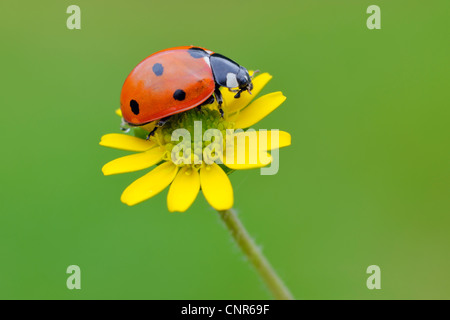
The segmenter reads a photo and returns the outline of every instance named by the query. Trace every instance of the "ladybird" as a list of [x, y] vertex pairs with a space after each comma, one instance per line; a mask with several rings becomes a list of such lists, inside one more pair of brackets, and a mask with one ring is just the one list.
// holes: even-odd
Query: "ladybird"
[[223, 102], [220, 87], [225, 87], [236, 93], [235, 98], [239, 98], [243, 91], [251, 92], [253, 88], [252, 79], [249, 74], [248, 70], [227, 57], [201, 47], [189, 46], [181, 46], [160, 51], [151, 55], [138, 64], [127, 77], [122, 88], [120, 99], [120, 103], [123, 119], [129, 126], [142, 126], [154, 121], [158, 121], [155, 129], [163, 125], [172, 115], [217, 101], [219, 105], [219, 110], [223, 117], [223, 112], [221, 107]]

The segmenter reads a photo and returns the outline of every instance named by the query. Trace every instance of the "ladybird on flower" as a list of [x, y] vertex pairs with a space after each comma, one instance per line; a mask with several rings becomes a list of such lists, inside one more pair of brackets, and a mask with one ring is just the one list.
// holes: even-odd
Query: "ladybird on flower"
[[[170, 114], [170, 118], [161, 123], [161, 109], [148, 111], [142, 108], [144, 95], [129, 87], [126, 95], [133, 94], [133, 99], [128, 96], [121, 100], [121, 110], [117, 113], [125, 118], [125, 112], [134, 114], [134, 119], [139, 118], [139, 126], [133, 129], [140, 136], [112, 133], [102, 137], [100, 145], [136, 153], [116, 159], [104, 165], [102, 170], [105, 175], [110, 175], [136, 171], [155, 167], [146, 174], [129, 185], [122, 194], [121, 201], [130, 206], [144, 201], [158, 194], [168, 187], [167, 204], [170, 212], [184, 212], [192, 205], [201, 189], [209, 204], [217, 210], [229, 210], [233, 205], [234, 199], [232, 186], [227, 174], [235, 170], [262, 168], [270, 165], [274, 161], [269, 151], [291, 145], [291, 137], [287, 132], [275, 130], [241, 130], [250, 128], [281, 105], [286, 99], [281, 92], [270, 93], [255, 100], [253, 99], [273, 77], [267, 73], [263, 73], [253, 78], [253, 72], [246, 74], [240, 66], [234, 69], [234, 76], [226, 75], [225, 79], [232, 88], [216, 86], [211, 94], [216, 98], [203, 101], [196, 107]], [[153, 66], [149, 70], [158, 78], [170, 73], [170, 67], [161, 58], [160, 62], [152, 61]], [[222, 71], [217, 61], [209, 64], [218, 69], [211, 71], [215, 80]], [[184, 100], [195, 99], [189, 90], [183, 87]], [[204, 53], [195, 51], [196, 55], [205, 60]], [[136, 101], [124, 108], [125, 102], [129, 100]], [[137, 126], [127, 118], [124, 122]], [[145, 84], [136, 83], [136, 88]]]

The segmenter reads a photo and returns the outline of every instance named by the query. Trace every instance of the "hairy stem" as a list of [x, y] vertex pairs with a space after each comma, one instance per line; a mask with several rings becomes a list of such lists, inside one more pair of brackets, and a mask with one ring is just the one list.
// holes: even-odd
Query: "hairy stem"
[[258, 272], [262, 279], [273, 295], [276, 300], [292, 300], [294, 299], [292, 295], [281, 279], [277, 274], [267, 259], [262, 253], [259, 247], [255, 243], [237, 216], [234, 210], [230, 209], [231, 210], [218, 211], [221, 217], [237, 244], [251, 262]]

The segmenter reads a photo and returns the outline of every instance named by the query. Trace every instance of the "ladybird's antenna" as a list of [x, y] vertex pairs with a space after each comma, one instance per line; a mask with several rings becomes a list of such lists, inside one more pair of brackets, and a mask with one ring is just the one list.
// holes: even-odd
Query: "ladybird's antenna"
[[258, 73], [260, 73], [260, 70], [255, 70], [251, 76], [251, 79], [255, 79], [254, 78]]

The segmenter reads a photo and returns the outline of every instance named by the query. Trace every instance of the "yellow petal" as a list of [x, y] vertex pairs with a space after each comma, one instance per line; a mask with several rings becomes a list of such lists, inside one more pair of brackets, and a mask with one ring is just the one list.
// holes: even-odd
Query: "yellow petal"
[[157, 147], [150, 150], [143, 152], [119, 158], [105, 164], [102, 169], [104, 175], [110, 175], [136, 171], [148, 168], [160, 162], [165, 152], [165, 149]]
[[121, 198], [122, 202], [130, 206], [137, 204], [150, 198], [156, 195], [162, 191], [172, 182], [176, 175], [179, 168], [171, 162], [165, 162], [134, 182], [123, 191]]
[[259, 168], [266, 166], [272, 162], [272, 156], [266, 152], [267, 142], [261, 149], [258, 140], [258, 132], [254, 131], [238, 134], [234, 135], [234, 144], [227, 143], [223, 159], [223, 163], [229, 168], [235, 170], [241, 170]]
[[199, 192], [200, 188], [200, 180], [198, 171], [187, 166], [184, 166], [178, 173], [171, 185], [168, 193], [167, 202], [168, 208], [170, 212], [185, 212], [192, 204], [195, 200]]
[[292, 145], [291, 144], [291, 136], [288, 132], [282, 131], [278, 131], [278, 141], [274, 141], [272, 146], [272, 135], [275, 139], [277, 134], [275, 130], [268, 130], [266, 131], [260, 130], [256, 131], [248, 132], [239, 132], [235, 133], [235, 140], [234, 142], [237, 146], [239, 142], [247, 136], [250, 135], [255, 135], [256, 137], [255, 143], [257, 143], [259, 148], [264, 151], [277, 149]]
[[250, 127], [255, 124], [261, 120], [281, 105], [287, 98], [280, 92], [275, 92], [270, 94], [265, 95], [253, 102], [247, 107], [237, 114], [229, 118], [229, 120], [235, 122], [235, 128], [246, 128]]
[[116, 109], [115, 112], [119, 117], [122, 117], [122, 112], [120, 108], [118, 109]]
[[152, 141], [147, 140], [128, 135], [122, 134], [118, 134], [114, 133], [112, 134], [108, 134], [103, 136], [99, 144], [103, 146], [122, 150], [140, 152], [148, 150], [154, 147], [155, 143]]
[[231, 114], [240, 110], [249, 104], [259, 93], [272, 78], [272, 76], [268, 73], [263, 73], [253, 79], [253, 87], [252, 94], [250, 94], [246, 91], [241, 93], [241, 97], [237, 99], [233, 97], [237, 94], [236, 93], [230, 92], [227, 87], [221, 90], [224, 100], [224, 113]]
[[233, 195], [233, 191], [231, 183], [228, 177], [224, 171], [215, 162], [211, 165], [203, 166], [200, 170], [200, 177], [201, 187], [204, 195], [206, 199], [211, 206], [217, 210], [226, 210], [230, 209], [233, 205], [234, 199]]
[[272, 135], [270, 129], [267, 134], [267, 149], [265, 150], [273, 150], [277, 148], [281, 148], [286, 147], [291, 145], [291, 135], [287, 132], [283, 131], [279, 131], [278, 134], [278, 144], [276, 141], [272, 143], [271, 138], [272, 140]]
[[249, 161], [248, 157], [245, 162], [241, 162], [241, 163], [235, 159], [234, 162], [228, 162], [225, 157], [224, 159], [224, 164], [229, 168], [235, 170], [246, 170], [250, 169], [261, 168], [266, 166], [270, 164], [273, 160], [271, 155], [266, 152], [264, 152], [264, 156], [259, 155], [257, 158], [256, 162]]

